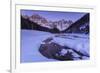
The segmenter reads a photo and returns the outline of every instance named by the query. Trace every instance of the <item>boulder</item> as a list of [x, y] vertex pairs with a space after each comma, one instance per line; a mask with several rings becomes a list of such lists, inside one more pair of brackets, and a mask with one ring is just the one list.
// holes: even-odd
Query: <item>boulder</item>
[[73, 57], [72, 52], [69, 51], [69, 49], [64, 49], [64, 46], [62, 46], [54, 42], [50, 42], [52, 43], [41, 44], [40, 49], [39, 47], [39, 51], [41, 54], [49, 59], [54, 59], [62, 61], [69, 60], [73, 60]]
[[41, 45], [39, 49], [39, 52], [44, 56], [48, 58], [54, 58], [55, 55], [61, 51], [61, 47], [63, 47], [58, 44], [53, 42], [50, 43], [42, 44]]

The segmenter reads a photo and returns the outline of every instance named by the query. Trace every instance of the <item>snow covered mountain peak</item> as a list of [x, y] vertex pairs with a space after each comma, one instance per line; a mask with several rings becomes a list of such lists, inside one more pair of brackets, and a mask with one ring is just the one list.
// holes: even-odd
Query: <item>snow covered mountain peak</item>
[[56, 28], [60, 31], [62, 31], [68, 28], [73, 22], [70, 20], [60, 19], [62, 20], [52, 21], [48, 20], [44, 17], [39, 15], [40, 14], [33, 14], [32, 16], [22, 15], [23, 18], [28, 19], [31, 21], [36, 23], [41, 26], [46, 27], [50, 29]]

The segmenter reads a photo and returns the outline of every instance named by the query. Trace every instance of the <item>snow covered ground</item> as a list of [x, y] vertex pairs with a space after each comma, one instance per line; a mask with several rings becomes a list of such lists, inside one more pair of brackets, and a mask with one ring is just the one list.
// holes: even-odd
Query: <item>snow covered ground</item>
[[[51, 37], [54, 39], [51, 41], [58, 43], [63, 46], [67, 46], [76, 50], [84, 54], [89, 56], [89, 35], [81, 34], [73, 34], [75, 33], [71, 34], [68, 33], [64, 34], [52, 34], [48, 32], [39, 31], [33, 30], [21, 30], [21, 57], [20, 55], [21, 59], [21, 63], [32, 62], [41, 62], [46, 61], [44, 62], [51, 61], [58, 61], [54, 59], [49, 59], [43, 56], [38, 50], [42, 42], [43, 41], [48, 38]], [[89, 57], [85, 57], [84, 55], [84, 59], [89, 59]], [[62, 54], [63, 52], [65, 50], [62, 50]], [[74, 55], [76, 55], [75, 53]]]

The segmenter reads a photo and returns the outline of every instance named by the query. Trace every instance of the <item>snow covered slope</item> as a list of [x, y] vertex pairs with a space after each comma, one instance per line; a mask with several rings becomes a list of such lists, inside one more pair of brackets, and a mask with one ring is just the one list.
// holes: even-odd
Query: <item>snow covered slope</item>
[[[47, 61], [45, 62], [50, 61], [58, 61], [54, 59], [49, 59], [43, 56], [38, 50], [41, 44], [41, 42], [42, 44], [44, 40], [50, 37], [51, 37], [54, 39], [51, 41], [59, 44], [63, 46], [67, 46], [71, 48], [84, 54], [85, 55], [88, 55], [89, 56], [89, 35], [83, 34], [68, 34], [70, 33], [66, 34], [67, 33], [63, 34], [52, 34], [48, 32], [39, 31], [33, 30], [21, 30], [21, 57], [20, 55], [21, 59], [21, 63], [26, 62], [40, 62]], [[89, 59], [89, 57], [86, 57], [84, 56], [84, 59]], [[62, 52], [64, 51], [63, 49]]]
[[51, 35], [52, 37], [52, 34], [45, 32], [37, 31], [33, 30], [35, 31], [31, 30], [22, 30], [21, 33], [21, 57], [20, 55], [21, 59], [21, 63], [26, 62], [33, 62], [46, 61], [55, 61], [52, 59], [48, 59], [40, 54], [38, 50], [38, 49], [40, 46], [40, 45], [44, 39], [50, 36]]

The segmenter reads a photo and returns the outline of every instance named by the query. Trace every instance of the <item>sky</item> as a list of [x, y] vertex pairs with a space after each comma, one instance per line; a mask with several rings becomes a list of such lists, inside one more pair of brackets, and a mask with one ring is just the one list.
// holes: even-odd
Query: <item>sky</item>
[[67, 20], [72, 20], [74, 22], [78, 20], [80, 18], [86, 14], [87, 13], [81, 12], [67, 12], [53, 11], [45, 11], [31, 10], [21, 10], [21, 15], [26, 15], [30, 16], [34, 14], [38, 14], [43, 17], [50, 21], [55, 21], [64, 19]]

